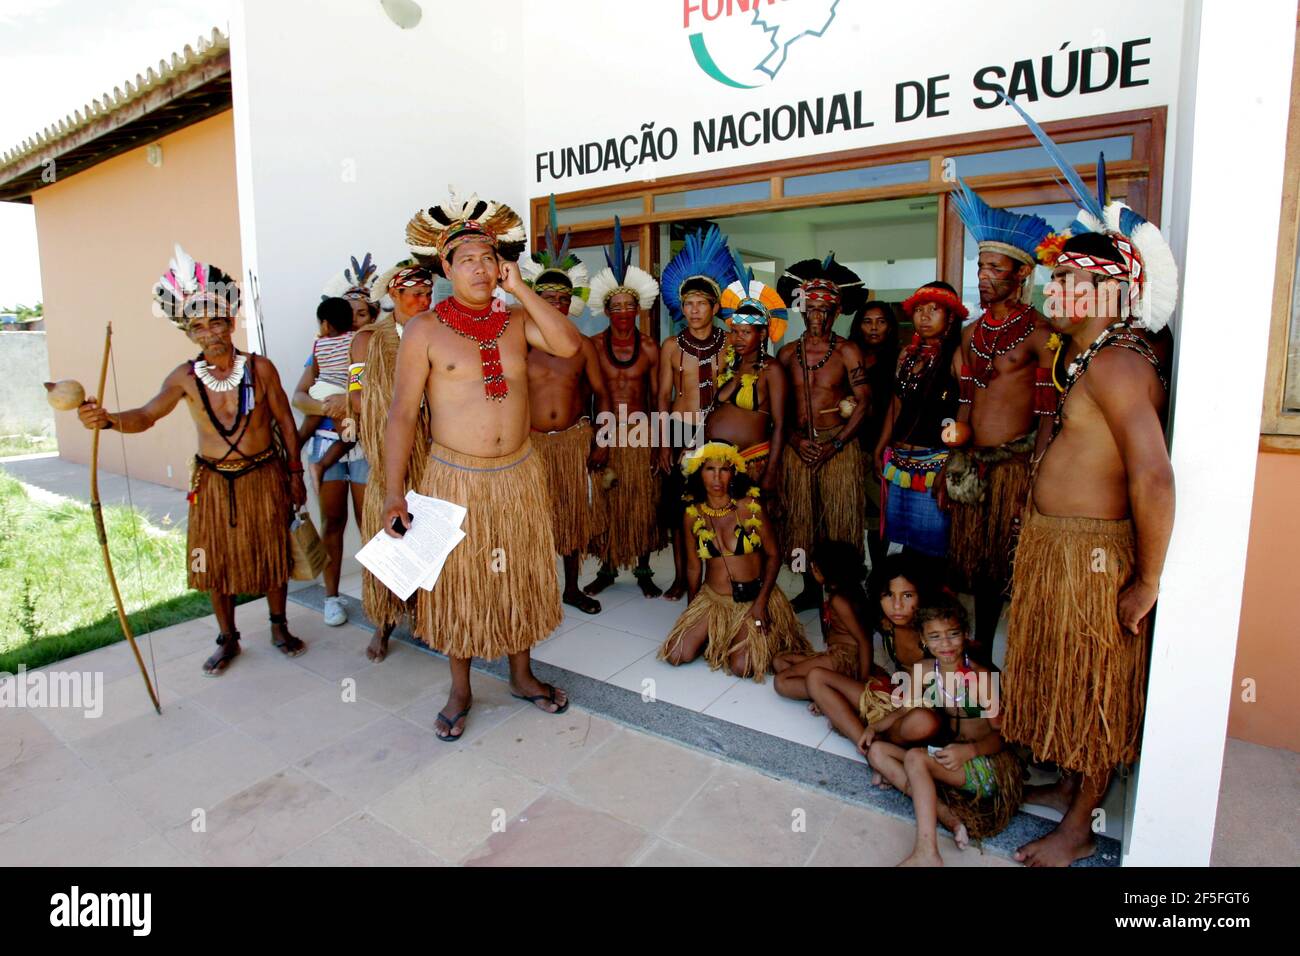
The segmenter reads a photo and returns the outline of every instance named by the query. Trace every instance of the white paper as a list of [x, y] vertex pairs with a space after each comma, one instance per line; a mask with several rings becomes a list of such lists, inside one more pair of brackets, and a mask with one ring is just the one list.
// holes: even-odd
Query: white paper
[[460, 527], [467, 513], [465, 508], [454, 503], [420, 495], [412, 491], [407, 493], [407, 506], [412, 519], [404, 537], [394, 538], [381, 529], [357, 554], [357, 560], [403, 601], [408, 599], [418, 586], [432, 591], [450, 553], [466, 537]]

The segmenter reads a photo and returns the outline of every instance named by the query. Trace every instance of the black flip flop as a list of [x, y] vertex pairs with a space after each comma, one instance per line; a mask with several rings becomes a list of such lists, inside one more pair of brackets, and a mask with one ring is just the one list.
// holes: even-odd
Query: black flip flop
[[591, 615], [600, 614], [602, 607], [599, 601], [580, 591], [578, 597], [573, 599], [562, 598], [562, 602], [567, 605], [574, 607], [584, 613]]
[[449, 720], [444, 713], [440, 712], [436, 715], [435, 726], [436, 728], [438, 722], [446, 723], [448, 730], [448, 735], [444, 736], [437, 733], [435, 729], [435, 738], [442, 742], [454, 742], [462, 738], [465, 732], [465, 728], [463, 728], [461, 734], [453, 736], [450, 732], [461, 719], [467, 716], [471, 708], [467, 707]]
[[[544, 694], [528, 696], [511, 693], [513, 698], [525, 701], [536, 706], [537, 701], [547, 701], [553, 704], [559, 704], [555, 699], [556, 688], [550, 683], [542, 685], [550, 689], [550, 694]], [[544, 713], [557, 716], [566, 712], [571, 701], [567, 700], [562, 705], [558, 705], [556, 711], [548, 711], [538, 707]]]

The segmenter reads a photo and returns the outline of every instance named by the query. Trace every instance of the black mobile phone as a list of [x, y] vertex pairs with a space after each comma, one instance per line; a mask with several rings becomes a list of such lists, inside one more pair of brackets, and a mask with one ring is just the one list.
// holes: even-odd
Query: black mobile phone
[[407, 526], [402, 521], [400, 517], [395, 517], [392, 522], [391, 528], [400, 536], [404, 536], [407, 530]]

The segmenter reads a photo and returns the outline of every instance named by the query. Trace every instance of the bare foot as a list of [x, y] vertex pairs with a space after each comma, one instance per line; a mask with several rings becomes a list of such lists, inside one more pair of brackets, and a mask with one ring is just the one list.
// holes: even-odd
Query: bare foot
[[892, 784], [878, 772], [873, 772], [871, 780], [872, 785], [878, 789], [883, 790], [889, 790], [894, 789]]
[[576, 590], [572, 592], [565, 592], [562, 596], [563, 603], [573, 606], [587, 614], [598, 614], [601, 610], [601, 603]]
[[942, 859], [937, 851], [928, 853], [924, 853], [919, 851], [914, 851], [910, 856], [906, 858], [897, 865], [899, 867], [943, 867]]
[[815, 702], [810, 702], [807, 707], [809, 713], [815, 716], [822, 716], [822, 713]]
[[1072, 777], [1063, 777], [1054, 783], [1029, 786], [1024, 787], [1023, 803], [1045, 806], [1056, 810], [1063, 815], [1067, 812], [1077, 791], [1077, 784]]
[[953, 832], [953, 840], [959, 850], [965, 850], [969, 845], [970, 841], [968, 832], [965, 826], [959, 823], [957, 827]]
[[637, 575], [637, 584], [644, 597], [649, 598], [656, 598], [661, 596], [665, 592], [654, 583], [652, 575], [648, 574]]
[[1095, 852], [1096, 847], [1090, 830], [1066, 830], [1058, 827], [1046, 836], [1023, 846], [1013, 854], [1013, 859], [1032, 867], [1065, 867], [1078, 860], [1087, 858]]
[[670, 601], [678, 601], [686, 592], [686, 583], [677, 579], [675, 579], [663, 595], [664, 599]]
[[583, 592], [588, 595], [596, 595], [610, 586], [616, 581], [616, 574], [612, 572], [608, 572], [603, 567], [597, 574], [595, 578], [589, 584], [582, 588]]
[[373, 663], [378, 663], [385, 660], [388, 650], [390, 631], [380, 627], [374, 633], [366, 649], [366, 657]]

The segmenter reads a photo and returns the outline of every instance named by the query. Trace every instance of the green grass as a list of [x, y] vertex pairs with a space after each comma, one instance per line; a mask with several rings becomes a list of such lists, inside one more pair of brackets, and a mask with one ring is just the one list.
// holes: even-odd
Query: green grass
[[0, 458], [58, 451], [57, 441], [55, 435], [2, 435], [0, 439]]
[[[31, 500], [20, 482], [0, 472], [0, 672], [13, 673], [20, 664], [33, 668], [123, 640], [89, 507], [73, 501], [52, 506]], [[207, 594], [188, 590], [186, 582], [186, 539], [183, 531], [160, 529], [124, 506], [104, 507], [104, 516], [114, 569], [133, 632], [138, 635], [212, 613]]]

